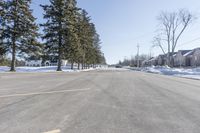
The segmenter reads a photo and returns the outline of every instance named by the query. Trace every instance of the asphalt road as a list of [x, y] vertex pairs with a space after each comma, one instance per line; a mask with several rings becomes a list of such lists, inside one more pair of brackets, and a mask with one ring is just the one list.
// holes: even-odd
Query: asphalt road
[[41, 133], [49, 131], [53, 133], [59, 132], [64, 133], [200, 133], [200, 81], [146, 73], [130, 71], [89, 71], [91, 72], [69, 73], [5, 73], [0, 74], [0, 133]]

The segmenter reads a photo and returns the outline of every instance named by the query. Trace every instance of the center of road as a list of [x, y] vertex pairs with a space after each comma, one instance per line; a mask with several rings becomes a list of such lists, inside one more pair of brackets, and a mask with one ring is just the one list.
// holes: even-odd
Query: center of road
[[86, 91], [90, 90], [90, 88], [86, 88], [84, 89], [79, 89], [67, 90], [53, 91], [40, 92], [26, 93], [16, 94], [4, 95], [0, 95], [0, 98], [17, 97], [26, 96], [38, 95], [42, 95], [53, 94], [60, 93], [73, 92], [82, 91]]

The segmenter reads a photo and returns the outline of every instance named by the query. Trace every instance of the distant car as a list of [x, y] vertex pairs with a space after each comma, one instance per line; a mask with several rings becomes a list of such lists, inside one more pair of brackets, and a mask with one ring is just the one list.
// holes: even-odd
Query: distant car
[[122, 68], [122, 66], [120, 65], [116, 65], [115, 68]]

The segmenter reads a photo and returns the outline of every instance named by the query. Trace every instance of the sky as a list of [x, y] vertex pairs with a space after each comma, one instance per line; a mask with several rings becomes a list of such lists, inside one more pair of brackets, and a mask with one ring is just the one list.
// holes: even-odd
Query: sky
[[[158, 34], [159, 24], [157, 17], [161, 11], [176, 11], [183, 8], [187, 9], [193, 13], [197, 18], [186, 30], [180, 40], [176, 50], [191, 49], [198, 47], [200, 47], [200, 0], [78, 0], [78, 6], [87, 10], [92, 19], [92, 22], [95, 23], [97, 31], [100, 35], [102, 44], [101, 44], [106, 60], [108, 64], [113, 64], [117, 63], [125, 58], [129, 58], [137, 54], [137, 45], [140, 44], [140, 54], [151, 54], [155, 56], [163, 53], [159, 48], [151, 48], [152, 44], [153, 37]], [[42, 4], [47, 4], [49, 0], [33, 0], [33, 4], [32, 7], [34, 11], [34, 15], [37, 19], [38, 17], [37, 22], [40, 23], [44, 22], [43, 17], [43, 11], [39, 5]]]

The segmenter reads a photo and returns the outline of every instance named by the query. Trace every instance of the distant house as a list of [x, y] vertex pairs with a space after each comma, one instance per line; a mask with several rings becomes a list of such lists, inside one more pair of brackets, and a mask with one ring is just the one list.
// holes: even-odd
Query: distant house
[[41, 67], [42, 65], [42, 60], [26, 60], [25, 63], [26, 66], [37, 67]]
[[164, 55], [159, 55], [157, 58], [157, 65], [162, 66], [167, 64], [166, 60], [167, 62], [167, 55], [166, 54]]
[[191, 58], [193, 51], [191, 50], [179, 50], [175, 56], [174, 57], [174, 66], [177, 67], [186, 67], [191, 66]]
[[200, 48], [197, 48], [193, 50], [193, 53], [191, 59], [191, 66], [194, 67], [200, 66]]
[[158, 60], [157, 57], [151, 57], [151, 58], [143, 61], [142, 64], [143, 67], [152, 66], [156, 66], [158, 64]]
[[[57, 66], [58, 64], [58, 58], [57, 57], [53, 57], [49, 60], [47, 60], [49, 64], [49, 66]], [[62, 66], [66, 66], [68, 64], [68, 60], [61, 60], [61, 64]], [[44, 65], [47, 66], [47, 65], [48, 64]], [[45, 64], [45, 63], [44, 62], [44, 64]]]
[[149, 60], [145, 60], [143, 61], [141, 66], [144, 67], [145, 67], [149, 66], [148, 61]]
[[192, 66], [191, 61], [192, 61], [192, 57], [194, 52], [192, 49], [191, 51], [185, 54], [184, 53], [185, 61], [185, 66], [187, 67]]
[[151, 66], [155, 66], [158, 65], [158, 58], [156, 57], [154, 57], [149, 60]]
[[142, 67], [146, 67], [150, 65], [149, 64], [148, 60], [144, 60], [142, 63]]
[[[26, 60], [25, 63], [26, 66], [36, 67], [47, 66], [57, 66], [58, 65], [58, 61], [57, 57], [53, 56], [52, 56], [47, 60], [45, 60], [41, 58], [39, 59], [35, 58], [31, 58]], [[62, 66], [66, 66], [68, 64], [68, 60], [61, 60], [61, 64]]]
[[195, 67], [200, 66], [200, 48], [195, 48], [197, 49], [189, 50], [179, 50], [177, 54], [174, 59], [174, 63], [175, 67]]
[[[178, 52], [174, 52], [173, 55], [170, 53], [173, 58], [170, 59], [171, 64], [173, 60], [174, 67], [199, 67], [200, 65], [200, 48], [196, 48], [192, 50], [179, 50]], [[157, 57], [153, 57], [148, 60], [146, 60], [142, 62], [142, 66], [152, 66], [152, 65], [156, 66], [156, 65], [160, 66], [167, 65], [167, 62], [168, 54], [163, 55], [163, 54]]]

